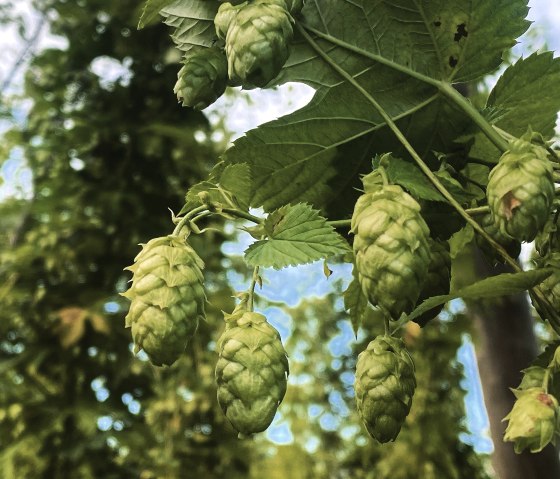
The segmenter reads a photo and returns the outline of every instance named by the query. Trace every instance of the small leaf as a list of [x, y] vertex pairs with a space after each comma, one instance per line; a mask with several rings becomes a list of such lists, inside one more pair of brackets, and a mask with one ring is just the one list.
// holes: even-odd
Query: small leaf
[[326, 260], [324, 260], [323, 263], [323, 272], [325, 276], [327, 279], [331, 276], [333, 272], [328, 266], [328, 264]]
[[430, 181], [420, 169], [415, 165], [408, 161], [393, 157], [388, 163], [386, 170], [388, 176], [391, 182], [399, 185], [408, 190], [412, 196], [418, 199], [433, 201], [446, 202], [445, 198], [438, 192]]
[[280, 268], [301, 264], [305, 264], [349, 251], [349, 247], [347, 243], [326, 221], [318, 212], [306, 204], [299, 204], [292, 206], [285, 206], [271, 213], [263, 223], [269, 239], [254, 242], [245, 252], [245, 259], [250, 265], [257, 266]]
[[471, 299], [491, 298], [520, 293], [531, 288], [545, 280], [554, 270], [547, 268], [518, 273], [505, 273], [484, 279], [466, 287], [462, 288], [447, 295], [443, 295], [430, 298], [421, 303], [408, 317], [411, 320], [418, 317], [433, 308], [456, 298]]
[[455, 259], [474, 239], [475, 235], [474, 230], [471, 225], [467, 225], [457, 232], [449, 239], [450, 251], [450, 255], [451, 259]]
[[344, 293], [344, 305], [345, 309], [349, 314], [355, 336], [357, 337], [358, 331], [362, 323], [363, 319], [368, 307], [368, 301], [361, 288], [358, 280], [355, 276]]
[[220, 177], [219, 182], [220, 187], [234, 196], [242, 210], [248, 210], [251, 193], [251, 175], [250, 166], [245, 163], [238, 163], [240, 164], [229, 165], [225, 167]]
[[147, 0], [143, 8], [141, 16], [137, 27], [139, 30], [143, 28], [149, 24], [157, 17], [159, 13], [162, 9], [176, 1], [177, 0]]

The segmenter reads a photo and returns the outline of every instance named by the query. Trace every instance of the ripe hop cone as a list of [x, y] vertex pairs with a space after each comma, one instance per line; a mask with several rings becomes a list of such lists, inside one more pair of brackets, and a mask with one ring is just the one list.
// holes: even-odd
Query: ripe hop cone
[[222, 35], [226, 24], [225, 46], [228, 62], [228, 74], [230, 79], [235, 82], [239, 82], [244, 88], [263, 87], [277, 76], [285, 63], [289, 55], [289, 45], [293, 36], [293, 19], [289, 12], [282, 6], [274, 2], [266, 0], [257, 0], [240, 8], [230, 7], [227, 3], [221, 5], [217, 15], [218, 20], [217, 31]]
[[547, 222], [554, 197], [554, 191], [553, 170], [544, 148], [521, 139], [511, 143], [510, 149], [503, 154], [498, 163], [490, 172], [487, 190], [487, 197], [493, 220], [501, 233], [519, 241], [532, 241]]
[[285, 395], [289, 370], [287, 357], [277, 330], [269, 324], [263, 314], [247, 311], [243, 302], [231, 315], [225, 314], [226, 328], [218, 342], [219, 359], [216, 366], [215, 375], [218, 388], [218, 401], [224, 413], [234, 428], [242, 435], [249, 435], [264, 431], [271, 423], [279, 405]]
[[[431, 260], [429, 266], [428, 273], [419, 297], [417, 304], [421, 304], [424, 300], [434, 296], [445, 295], [449, 293], [450, 289], [451, 262], [448, 243], [437, 241], [430, 239], [430, 254]], [[423, 327], [440, 313], [444, 306], [442, 305], [431, 309], [418, 317], [413, 320]]]
[[[520, 242], [501, 232], [499, 228], [495, 223], [491, 214], [486, 214], [481, 219], [480, 223], [485, 232], [504, 248], [511, 257], [517, 259], [521, 251], [521, 246]], [[485, 256], [494, 264], [503, 263], [503, 259], [483, 237], [476, 235], [477, 244], [480, 248]]]
[[378, 336], [359, 354], [356, 367], [356, 378], [354, 387], [358, 411], [370, 435], [381, 443], [395, 440], [410, 409], [416, 385], [413, 361], [408, 353], [402, 340], [386, 336]]
[[426, 279], [430, 262], [429, 229], [420, 213], [420, 205], [399, 186], [391, 185], [374, 192], [362, 195], [356, 203], [352, 219], [352, 231], [355, 235], [353, 246], [358, 277], [363, 291], [373, 305], [380, 307], [389, 313], [392, 319], [397, 320], [403, 312], [410, 312], [415, 305]]
[[534, 387], [524, 390], [512, 390], [517, 398], [511, 411], [504, 419], [509, 421], [504, 437], [504, 441], [514, 442], [515, 453], [520, 453], [527, 447], [533, 453], [541, 451], [545, 446], [552, 442], [554, 444], [559, 411], [557, 399], [540, 387]]
[[204, 264], [197, 254], [183, 239], [173, 236], [153, 238], [143, 248], [135, 259], [135, 263], [127, 269], [133, 272], [132, 285], [128, 291], [121, 294], [132, 301], [126, 319], [126, 327], [131, 327], [136, 353], [143, 348], [153, 364], [159, 366], [173, 364], [184, 350], [188, 341], [194, 334], [198, 325], [199, 318], [204, 316], [205, 296], [202, 271]]
[[183, 65], [178, 74], [178, 80], [174, 88], [174, 92], [183, 106], [187, 106], [202, 110], [217, 100], [224, 92], [227, 85], [227, 60], [223, 51], [215, 46], [211, 48], [201, 48], [187, 55]]

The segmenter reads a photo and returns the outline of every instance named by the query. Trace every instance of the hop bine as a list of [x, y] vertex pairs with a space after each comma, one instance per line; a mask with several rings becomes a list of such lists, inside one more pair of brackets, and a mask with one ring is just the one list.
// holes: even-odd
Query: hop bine
[[218, 388], [218, 401], [227, 418], [242, 437], [264, 431], [271, 423], [279, 405], [285, 395], [289, 370], [287, 357], [277, 330], [268, 323], [264, 315], [246, 310], [246, 303], [242, 302], [231, 315], [225, 314], [226, 328], [218, 342], [219, 359], [216, 366], [215, 375]]
[[487, 197], [493, 220], [501, 233], [519, 241], [532, 241], [547, 222], [554, 197], [553, 167], [547, 157], [546, 149], [523, 139], [513, 141], [510, 145], [510, 149], [503, 154], [495, 168], [490, 172], [487, 190]]
[[132, 301], [126, 319], [126, 327], [131, 327], [136, 353], [143, 348], [153, 364], [159, 366], [173, 364], [184, 350], [188, 341], [195, 334], [200, 316], [204, 317], [205, 296], [202, 271], [204, 264], [194, 250], [181, 238], [174, 236], [167, 236], [150, 240], [142, 249], [135, 259], [135, 263], [127, 269], [133, 272], [132, 285], [129, 290], [121, 294]]
[[391, 185], [374, 192], [362, 195], [356, 203], [352, 219], [352, 232], [356, 235], [353, 246], [358, 276], [363, 292], [374, 306], [378, 306], [389, 313], [392, 319], [397, 320], [403, 312], [409, 312], [415, 305], [426, 279], [430, 262], [429, 229], [420, 213], [420, 205], [399, 186]]
[[358, 411], [370, 435], [378, 441], [382, 443], [395, 440], [410, 409], [416, 385], [413, 361], [408, 353], [402, 340], [386, 336], [379, 336], [368, 344], [366, 350], [359, 354], [356, 367], [355, 393]]

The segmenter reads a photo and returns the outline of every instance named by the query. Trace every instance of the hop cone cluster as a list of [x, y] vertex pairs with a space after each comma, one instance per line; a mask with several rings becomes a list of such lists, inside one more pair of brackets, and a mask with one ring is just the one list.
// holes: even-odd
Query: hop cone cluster
[[258, 87], [263, 87], [277, 76], [289, 56], [289, 45], [293, 36], [293, 19], [286, 7], [289, 2], [270, 0], [256, 0], [248, 4], [242, 4], [236, 7], [228, 3], [221, 4], [215, 19], [217, 35], [221, 38], [225, 38], [225, 46], [228, 62], [228, 75], [232, 81], [241, 83], [245, 88]]
[[285, 394], [287, 385], [287, 376], [289, 372], [287, 356], [276, 329], [270, 325], [262, 314], [246, 311], [242, 305], [230, 315], [225, 315], [226, 328], [218, 342], [219, 359], [216, 366], [215, 375], [218, 388], [218, 401], [227, 418], [235, 429], [244, 436], [263, 431], [271, 424], [278, 407]]
[[532, 241], [548, 220], [550, 210], [554, 197], [554, 190], [553, 171], [544, 148], [521, 139], [511, 143], [511, 148], [503, 154], [497, 166], [490, 172], [487, 190], [487, 197], [493, 220], [501, 233], [519, 241]]
[[[520, 242], [502, 233], [499, 228], [494, 222], [492, 216], [489, 214], [482, 216], [481, 225], [487, 234], [503, 247], [512, 258], [517, 258], [519, 255], [521, 250], [521, 246]], [[477, 244], [481, 249], [485, 256], [494, 263], [503, 262], [503, 258], [497, 254], [493, 247], [483, 238], [477, 234], [476, 237]]]
[[[427, 276], [422, 289], [417, 303], [419, 304], [430, 297], [448, 294], [450, 289], [450, 278], [451, 262], [448, 243], [436, 241], [430, 239], [430, 262]], [[423, 327], [443, 310], [443, 304], [428, 311], [413, 320]]]
[[398, 319], [403, 312], [409, 312], [415, 305], [426, 279], [430, 262], [429, 229], [420, 213], [420, 205], [399, 186], [391, 185], [374, 192], [362, 195], [356, 203], [352, 219], [352, 231], [356, 235], [353, 246], [359, 281], [364, 293], [372, 304], [380, 307], [389, 313], [393, 319]]
[[504, 419], [509, 421], [504, 437], [505, 441], [514, 442], [515, 453], [521, 453], [525, 448], [529, 448], [531, 452], [538, 452], [551, 442], [555, 444], [555, 433], [558, 419], [559, 405], [555, 397], [548, 393], [541, 387], [533, 387], [525, 390], [514, 390], [517, 399], [511, 411]]
[[402, 340], [390, 337], [380, 336], [369, 343], [367, 349], [359, 354], [356, 367], [355, 393], [358, 411], [370, 435], [378, 441], [382, 443], [395, 440], [406, 417], [409, 413], [416, 384], [413, 361], [409, 355]]
[[136, 257], [134, 264], [126, 269], [133, 271], [132, 286], [123, 296], [131, 300], [130, 309], [126, 317], [126, 327], [131, 327], [136, 353], [142, 348], [149, 357], [152, 363], [157, 366], [173, 364], [184, 350], [188, 341], [194, 334], [197, 328], [199, 317], [203, 317], [206, 298], [204, 290], [202, 270], [204, 264], [195, 251], [180, 238], [172, 236], [151, 239]]
[[224, 92], [227, 85], [227, 60], [223, 51], [215, 46], [211, 48], [201, 48], [190, 54], [185, 58], [184, 63], [178, 74], [178, 80], [174, 88], [174, 92], [177, 96], [178, 100], [182, 101], [182, 106], [189, 106], [201, 110], [205, 108], [217, 100]]

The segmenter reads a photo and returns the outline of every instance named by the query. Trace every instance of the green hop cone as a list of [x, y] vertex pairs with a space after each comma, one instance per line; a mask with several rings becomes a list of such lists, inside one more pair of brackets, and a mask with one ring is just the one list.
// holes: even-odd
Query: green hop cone
[[132, 285], [128, 291], [121, 294], [132, 301], [126, 319], [126, 327], [131, 327], [136, 353], [143, 348], [153, 364], [159, 366], [173, 364], [185, 349], [187, 343], [197, 329], [199, 318], [204, 316], [205, 296], [202, 271], [204, 264], [195, 251], [180, 238], [172, 236], [151, 239], [136, 257], [134, 264], [126, 269], [133, 272]]
[[547, 222], [554, 197], [553, 169], [547, 157], [547, 151], [543, 147], [534, 145], [527, 141], [520, 139], [510, 143], [510, 149], [503, 154], [497, 166], [490, 172], [487, 190], [487, 198], [494, 222], [498, 227], [501, 233], [519, 241], [532, 241]]
[[[502, 233], [498, 227], [494, 222], [492, 217], [490, 214], [486, 214], [481, 219], [480, 223], [485, 232], [504, 248], [510, 257], [517, 258], [521, 251], [521, 246], [520, 242]], [[480, 248], [487, 259], [488, 258], [493, 264], [502, 263], [505, 261], [486, 240], [479, 235], [476, 235], [477, 244]]]
[[[277, 76], [285, 63], [289, 55], [289, 45], [293, 36], [293, 18], [287, 10], [276, 3], [265, 0], [257, 0], [236, 10], [233, 14], [229, 13], [225, 20], [219, 16], [218, 31], [222, 31], [227, 23], [225, 46], [228, 62], [228, 75], [232, 81], [238, 82], [246, 88], [263, 87]], [[229, 8], [223, 4], [220, 8], [225, 10]]]
[[[451, 262], [448, 243], [437, 241], [430, 239], [430, 254], [431, 260], [429, 266], [428, 273], [419, 297], [417, 304], [421, 303], [425, 300], [431, 297], [448, 294], [450, 289]], [[431, 309], [413, 320], [423, 327], [440, 313], [443, 308], [443, 305]]]
[[353, 246], [358, 277], [363, 291], [373, 305], [378, 306], [389, 313], [391, 318], [397, 320], [403, 312], [410, 312], [415, 305], [426, 279], [430, 262], [429, 229], [420, 213], [420, 205], [399, 186], [391, 185], [374, 192], [362, 195], [356, 203], [352, 219], [352, 232], [356, 235]]
[[378, 441], [382, 443], [395, 440], [410, 409], [416, 385], [413, 361], [408, 353], [402, 340], [385, 336], [378, 336], [359, 354], [356, 367], [356, 378], [354, 387], [358, 411], [370, 435]]
[[232, 425], [240, 434], [245, 436], [264, 431], [271, 423], [286, 391], [289, 370], [287, 357], [277, 330], [269, 324], [262, 314], [246, 311], [243, 303], [230, 315], [225, 314], [226, 328], [218, 342], [219, 358], [216, 367], [215, 374], [218, 390], [218, 401], [224, 413]]
[[187, 106], [202, 110], [217, 100], [224, 92], [227, 85], [227, 60], [223, 51], [215, 46], [211, 48], [202, 48], [186, 56], [184, 63], [178, 74], [178, 80], [174, 88], [174, 92], [183, 106]]
[[514, 442], [515, 453], [520, 453], [528, 447], [532, 453], [541, 451], [549, 443], [555, 443], [555, 434], [558, 418], [558, 402], [555, 397], [548, 393], [541, 387], [535, 387], [524, 390], [512, 390], [517, 398], [511, 411], [504, 419], [509, 421], [504, 437], [505, 441]]

